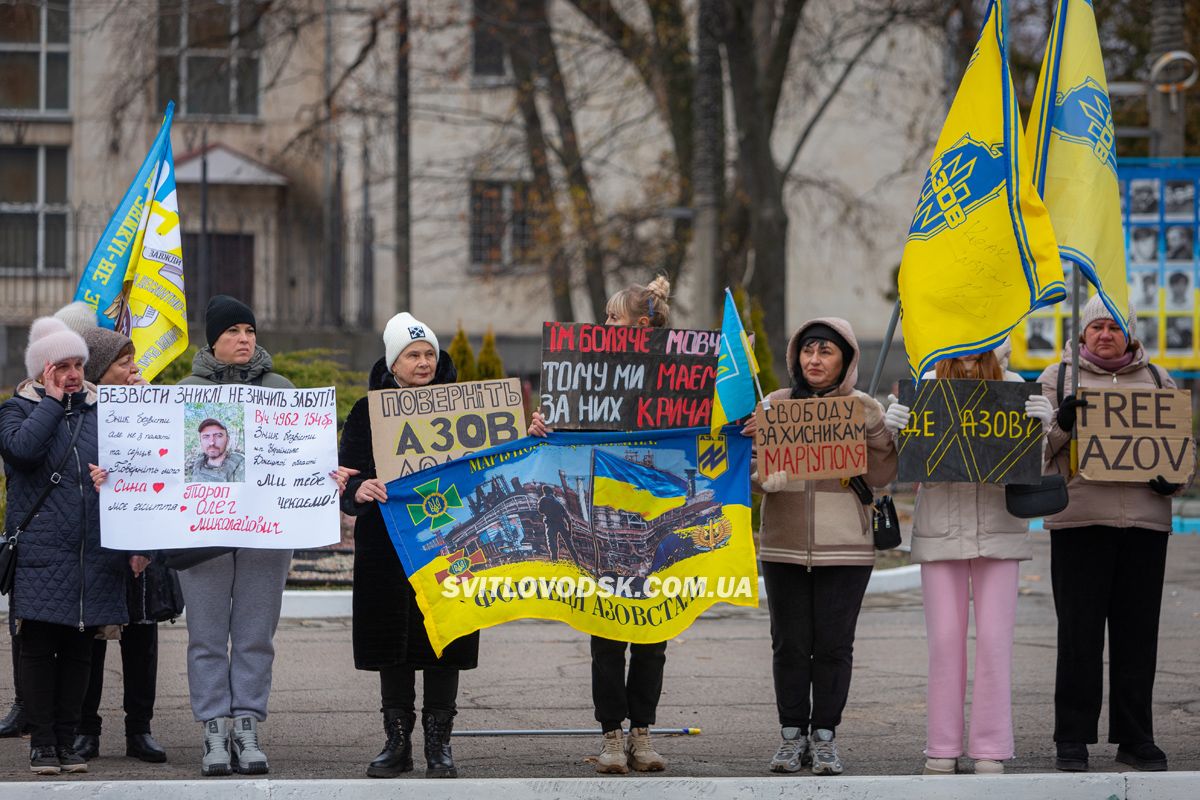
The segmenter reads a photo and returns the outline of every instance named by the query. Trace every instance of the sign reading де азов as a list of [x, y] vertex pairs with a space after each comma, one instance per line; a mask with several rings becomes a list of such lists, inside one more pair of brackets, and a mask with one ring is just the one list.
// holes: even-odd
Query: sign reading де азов
[[709, 425], [721, 338], [719, 331], [708, 331], [545, 322], [543, 330], [541, 390], [541, 410], [549, 427], [560, 430], [645, 430]]
[[1042, 392], [1039, 384], [1010, 381], [950, 380], [925, 379], [917, 390], [911, 380], [901, 382], [899, 401], [911, 409], [909, 424], [899, 432], [897, 447], [899, 455], [899, 482], [1036, 483], [1040, 480], [1043, 432], [1041, 422], [1026, 415], [1024, 410], [1026, 399]]

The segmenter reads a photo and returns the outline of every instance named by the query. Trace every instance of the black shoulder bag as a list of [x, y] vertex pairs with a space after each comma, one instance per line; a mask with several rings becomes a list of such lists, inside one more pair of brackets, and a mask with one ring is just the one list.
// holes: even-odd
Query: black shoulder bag
[[847, 484], [859, 499], [862, 504], [871, 507], [872, 511], [871, 523], [875, 549], [880, 550], [893, 549], [901, 544], [901, 539], [898, 515], [891, 497], [887, 495], [875, 499], [872, 489], [860, 475], [849, 479]]
[[0, 595], [8, 595], [12, 591], [17, 561], [17, 548], [19, 535], [30, 523], [49, 495], [62, 479], [61, 471], [65, 465], [77, 441], [83, 426], [82, 417], [72, 434], [63, 457], [51, 474], [49, 482], [33, 504], [20, 524], [10, 533], [6, 531], [0, 543]]

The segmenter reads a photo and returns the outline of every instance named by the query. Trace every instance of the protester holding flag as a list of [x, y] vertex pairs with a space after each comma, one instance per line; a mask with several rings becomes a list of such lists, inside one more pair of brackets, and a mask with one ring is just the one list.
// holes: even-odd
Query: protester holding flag
[[94, 634], [99, 626], [124, 624], [127, 620], [123, 575], [129, 568], [124, 555], [100, 547], [99, 502], [85, 470], [98, 459], [98, 435], [95, 386], [84, 379], [89, 352], [85, 340], [56, 318], [44, 317], [33, 321], [25, 354], [26, 379], [0, 408], [0, 456], [4, 461], [7, 484], [6, 531], [18, 534], [16, 571], [10, 601], [10, 621], [21, 638], [20, 671], [24, 710], [31, 732], [30, 769], [41, 776], [87, 771], [87, 762], [72, 749], [87, 683]]
[[[875, 559], [868, 507], [850, 486], [839, 480], [821, 480], [789, 485], [787, 473], [780, 472], [752, 478], [763, 493], [759, 552], [771, 619], [774, 684], [783, 741], [769, 764], [773, 772], [796, 772], [811, 763], [813, 774], [842, 774], [844, 767], [834, 738], [849, 692], [856, 623]], [[883, 421], [883, 408], [872, 398], [854, 388], [858, 375], [859, 346], [849, 323], [839, 318], [818, 318], [803, 324], [789, 341], [786, 362], [794, 385], [773, 392], [763, 404], [776, 400], [842, 396], [858, 398], [866, 410], [868, 462], [865, 484], [881, 488], [896, 478], [897, 448]], [[752, 435], [752, 424], [742, 430]]]
[[[650, 644], [632, 643], [591, 636], [592, 671], [592, 692], [596, 720], [600, 723], [603, 737], [602, 750], [596, 760], [596, 772], [604, 774], [627, 774], [631, 767], [637, 771], [663, 771], [667, 762], [652, 746], [649, 730], [656, 720], [657, 705], [661, 695], [667, 641]], [[668, 328], [670, 283], [664, 276], [659, 276], [646, 285], [633, 284], [612, 295], [607, 302], [606, 325]], [[545, 436], [548, 430], [540, 412], [534, 411], [529, 435]], [[630, 734], [626, 743], [623, 731], [624, 719], [630, 721]], [[628, 648], [629, 654], [627, 675], [625, 653]]]
[[1055, 700], [1056, 767], [1067, 772], [1088, 769], [1088, 745], [1098, 741], [1098, 721], [1102, 704], [1105, 631], [1107, 625], [1109, 669], [1109, 742], [1118, 744], [1117, 761], [1141, 770], [1167, 770], [1167, 756], [1154, 743], [1152, 701], [1167, 545], [1172, 526], [1172, 496], [1180, 493], [1192, 482], [1171, 483], [1158, 476], [1144, 483], [1091, 481], [1072, 473], [1070, 444], [1081, 401], [1070, 392], [1072, 352], [1078, 346], [1079, 386], [1101, 388], [1125, 387], [1176, 388], [1168, 372], [1152, 364], [1135, 336], [1137, 319], [1131, 308], [1124, 320], [1115, 320], [1101, 296], [1096, 294], [1085, 307], [1080, 320], [1082, 336], [1064, 349], [1061, 362], [1046, 368], [1039, 378], [1044, 392], [1058, 408], [1047, 437], [1046, 472], [1067, 476], [1070, 502], [1065, 510], [1046, 519], [1045, 526], [1050, 532], [1052, 586], [1058, 620], [1058, 643]]
[[[356, 401], [343, 430], [338, 461], [357, 471], [342, 499], [343, 512], [356, 517], [353, 590], [353, 648], [356, 669], [379, 672], [382, 711], [386, 740], [382, 750], [366, 769], [369, 777], [391, 778], [413, 769], [411, 736], [415, 725], [416, 671], [424, 674], [422, 718], [427, 777], [458, 777], [450, 741], [455, 714], [460, 671], [477, 667], [479, 636], [476, 632], [453, 641], [438, 658], [429, 640], [422, 612], [390, 538], [379, 505], [388, 499], [386, 483], [378, 477], [372, 449], [372, 434], [368, 398]], [[370, 391], [455, 383], [458, 371], [448, 353], [441, 350], [434, 331], [405, 311], [390, 318], [383, 333], [385, 355], [375, 363], [368, 378]]]
[[[975, 669], [967, 753], [974, 761], [975, 774], [998, 774], [1004, 771], [1003, 762], [1014, 757], [1011, 693], [1011, 666], [1020, 561], [1032, 558], [1027, 521], [1008, 514], [1003, 485], [984, 483], [922, 482], [918, 488], [913, 519], [911, 562], [920, 564], [929, 653], [927, 689], [927, 730], [925, 774], [955, 774], [962, 747], [966, 693], [968, 624], [973, 600], [976, 632]], [[1003, 370], [998, 350], [943, 360], [922, 379], [955, 379], [1024, 382], [1020, 375]], [[911, 410], [892, 397], [883, 422], [894, 435], [909, 424]], [[1025, 413], [1048, 429], [1054, 410], [1044, 395], [1035, 395], [1026, 402]]]

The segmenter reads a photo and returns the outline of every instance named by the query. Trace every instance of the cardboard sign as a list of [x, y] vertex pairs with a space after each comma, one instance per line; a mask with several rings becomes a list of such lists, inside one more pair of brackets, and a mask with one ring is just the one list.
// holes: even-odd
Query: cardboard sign
[[1080, 390], [1080, 397], [1092, 405], [1077, 410], [1079, 473], [1089, 481], [1144, 482], [1160, 475], [1168, 482], [1177, 483], [1186, 481], [1195, 460], [1195, 442], [1192, 436], [1190, 391], [1143, 388], [1123, 388], [1101, 389], [1086, 388]]
[[913, 381], [902, 381], [898, 401], [911, 409], [910, 424], [899, 432], [897, 447], [899, 456], [898, 480], [903, 482], [1036, 483], [1040, 480], [1043, 432], [1041, 422], [1026, 415], [1024, 405], [1030, 396], [1042, 393], [1039, 384], [1003, 381], [926, 379], [916, 391]]
[[858, 397], [838, 397], [772, 401], [769, 409], [757, 408], [756, 446], [759, 475], [764, 477], [785, 470], [791, 479], [845, 478], [864, 474], [867, 470], [867, 458], [865, 408]]
[[105, 548], [139, 551], [204, 546], [287, 549], [328, 545], [340, 540], [339, 492], [329, 473], [337, 467], [335, 389], [276, 389], [245, 385], [210, 386], [99, 386], [99, 460], [110, 475], [100, 490], [101, 541]]
[[720, 331], [646, 328], [548, 322], [543, 327], [543, 353], [541, 383], [541, 410], [549, 427], [560, 430], [646, 430], [709, 425], [721, 343]]
[[371, 391], [368, 396], [372, 435], [372, 447], [378, 478], [385, 482], [500, 444], [512, 441], [524, 435], [524, 408], [518, 378]]

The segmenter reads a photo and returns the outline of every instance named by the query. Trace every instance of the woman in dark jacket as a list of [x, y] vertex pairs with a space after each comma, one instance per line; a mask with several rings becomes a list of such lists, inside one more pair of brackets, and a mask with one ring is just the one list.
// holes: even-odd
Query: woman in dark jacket
[[8, 476], [6, 530], [15, 531], [48, 485], [54, 486], [20, 536], [10, 612], [22, 639], [20, 667], [23, 696], [31, 732], [31, 771], [44, 775], [87, 771], [87, 764], [72, 748], [88, 678], [93, 636], [99, 626], [127, 623], [124, 586], [127, 565], [125, 555], [100, 547], [99, 502], [88, 474], [88, 463], [97, 461], [98, 439], [95, 386], [83, 380], [88, 351], [84, 340], [56, 318], [40, 318], [33, 323], [25, 356], [28, 378], [17, 387], [16, 394], [0, 407], [0, 452]]
[[[423, 724], [427, 777], [457, 777], [450, 744], [460, 670], [477, 666], [479, 634], [474, 633], [450, 643], [440, 659], [435, 656], [413, 591], [389, 537], [378, 503], [387, 500], [386, 484], [376, 476], [368, 400], [364, 397], [355, 404], [344, 426], [338, 464], [357, 470], [342, 497], [342, 509], [356, 518], [353, 597], [353, 646], [356, 669], [379, 671], [386, 744], [366, 770], [370, 777], [394, 777], [413, 768], [411, 734], [415, 724], [415, 682], [418, 669], [424, 672]], [[406, 312], [392, 317], [384, 331], [385, 357], [375, 364], [368, 383], [371, 390], [453, 383], [458, 374], [451, 358], [439, 349], [434, 332]]]

